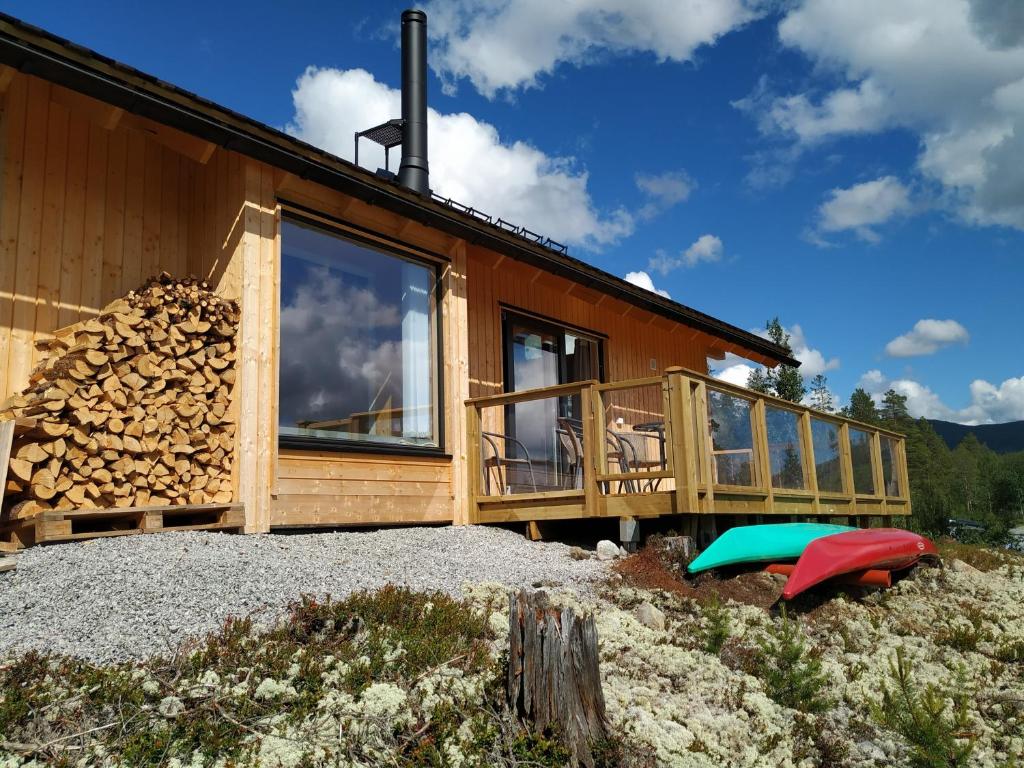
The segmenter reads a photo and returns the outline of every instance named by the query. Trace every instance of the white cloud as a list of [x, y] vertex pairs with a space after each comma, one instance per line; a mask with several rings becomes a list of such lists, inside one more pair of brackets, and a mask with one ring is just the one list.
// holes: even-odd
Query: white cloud
[[863, 374], [858, 383], [858, 387], [862, 388], [869, 393], [879, 393], [884, 391], [888, 380], [880, 370], [876, 369], [872, 369]]
[[479, 92], [490, 98], [499, 92], [540, 86], [542, 76], [550, 75], [560, 63], [581, 65], [606, 55], [652, 54], [660, 61], [688, 61], [700, 45], [711, 44], [720, 36], [760, 16], [763, 0], [555, 0], [435, 0], [424, 6], [430, 18], [430, 31], [434, 44], [432, 63], [450, 93], [461, 78], [468, 78]]
[[1024, 377], [1006, 379], [999, 386], [982, 379], [976, 379], [969, 384], [970, 404], [961, 409], [954, 409], [945, 404], [939, 396], [926, 385], [911, 379], [889, 380], [876, 369], [861, 376], [860, 385], [873, 396], [876, 402], [880, 403], [884, 392], [890, 388], [907, 397], [908, 410], [911, 416], [945, 420], [970, 425], [1001, 423], [1009, 421], [1024, 420]]
[[720, 260], [724, 249], [721, 239], [714, 235], [704, 234], [677, 256], [670, 255], [663, 250], [659, 249], [654, 257], [649, 260], [648, 268], [658, 272], [663, 276], [680, 267], [692, 267], [701, 262], [716, 262]]
[[820, 206], [818, 228], [824, 232], [838, 232], [852, 230], [860, 237], [871, 242], [877, 241], [878, 236], [871, 228], [910, 211], [911, 205], [906, 187], [894, 176], [886, 176], [844, 189], [838, 188], [831, 190], [829, 198]]
[[[813, 377], [840, 368], [840, 361], [839, 357], [826, 357], [819, 349], [811, 347], [802, 328], [798, 323], [783, 329], [790, 334], [790, 343], [793, 350], [793, 355], [801, 364], [799, 370], [808, 386]], [[735, 384], [745, 386], [750, 372], [758, 366], [752, 365], [743, 358], [732, 353], [727, 353], [723, 360], [708, 359], [708, 367], [715, 370], [715, 377]], [[768, 338], [767, 330], [761, 328], [750, 331], [764, 338]]]
[[715, 364], [721, 365], [721, 361], [709, 361], [710, 366], [714, 371], [714, 377], [716, 378], [738, 386], [746, 386], [750, 374], [756, 368], [746, 363], [735, 363], [728, 365], [720, 369], [715, 367]]
[[[505, 142], [494, 127], [466, 113], [442, 114], [432, 109], [428, 111], [431, 185], [438, 193], [567, 244], [598, 248], [627, 236], [634, 230], [634, 216], [623, 209], [602, 213], [595, 206], [588, 189], [588, 173], [576, 168], [571, 158], [553, 157], [522, 141]], [[308, 69], [298, 80], [293, 95], [295, 114], [286, 129], [303, 140], [348, 159], [353, 159], [353, 133], [400, 115], [400, 92], [380, 83], [364, 70]], [[369, 169], [384, 165], [383, 149], [368, 142], [360, 142], [360, 163]]]
[[997, 386], [980, 379], [973, 381], [970, 386], [971, 404], [965, 411], [970, 423], [998, 423], [1024, 419], [1024, 376], [1007, 379]]
[[648, 202], [637, 212], [641, 218], [650, 219], [688, 199], [696, 185], [683, 169], [656, 174], [636, 174], [635, 182], [639, 190], [648, 198]]
[[924, 178], [944, 188], [943, 201], [970, 222], [1024, 227], [1024, 165], [1018, 161], [1024, 148], [1024, 102], [1017, 95], [1024, 86], [1024, 26], [1020, 4], [1011, 0], [863, 0], [854, 3], [835, 0], [802, 0], [794, 4], [778, 27], [781, 43], [801, 51], [810, 58], [824, 77], [840, 80], [834, 88], [777, 96], [765, 83], [736, 105], [754, 114], [766, 134], [792, 137], [800, 146], [812, 146], [831, 137], [902, 128], [914, 132], [922, 142], [917, 167]]
[[907, 357], [933, 354], [941, 348], [955, 343], [966, 344], [969, 340], [969, 333], [959, 322], [952, 320], [921, 319], [915, 324], [912, 330], [893, 339], [886, 345], [885, 352], [889, 357]]
[[656, 288], [650, 275], [644, 271], [634, 271], [626, 274], [624, 279], [628, 282], [646, 290], [660, 295], [666, 298], [671, 298], [670, 294], [664, 290]]

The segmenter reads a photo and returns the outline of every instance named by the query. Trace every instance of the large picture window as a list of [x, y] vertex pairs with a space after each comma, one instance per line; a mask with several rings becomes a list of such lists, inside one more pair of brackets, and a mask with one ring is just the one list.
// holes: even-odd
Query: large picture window
[[279, 430], [282, 438], [311, 438], [416, 447], [439, 447], [438, 422], [438, 370], [436, 316], [436, 267], [365, 245], [295, 219], [282, 220], [281, 253]]

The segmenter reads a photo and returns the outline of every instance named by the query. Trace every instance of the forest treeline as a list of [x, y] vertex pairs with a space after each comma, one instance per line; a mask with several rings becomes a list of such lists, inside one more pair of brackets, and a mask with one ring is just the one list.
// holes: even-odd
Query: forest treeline
[[[1024, 521], [1024, 452], [997, 454], [979, 441], [971, 432], [952, 450], [925, 418], [912, 418], [908, 411], [906, 397], [891, 389], [884, 394], [878, 404], [863, 388], [856, 388], [846, 405], [838, 409], [839, 413], [852, 419], [885, 427], [906, 435], [906, 449], [912, 506], [911, 527], [932, 535], [956, 534], [961, 539], [977, 539], [992, 543], [1005, 542], [1009, 529]], [[775, 369], [755, 369], [748, 378], [747, 387], [795, 402], [803, 402], [825, 412], [836, 412], [837, 406], [822, 374], [816, 375], [807, 387], [798, 368], [780, 366]], [[765, 326], [770, 339], [791, 351], [789, 336], [776, 317]], [[981, 529], [963, 525], [963, 521], [978, 523]]]

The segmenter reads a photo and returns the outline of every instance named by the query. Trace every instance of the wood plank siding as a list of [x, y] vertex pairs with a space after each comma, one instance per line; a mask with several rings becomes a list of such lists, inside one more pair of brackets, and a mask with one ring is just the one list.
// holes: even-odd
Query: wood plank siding
[[[632, 379], [660, 375], [667, 367], [680, 366], [703, 372], [707, 370], [706, 360], [715, 341], [708, 335], [640, 309], [607, 295], [588, 290], [573, 282], [478, 247], [469, 246], [467, 276], [469, 322], [469, 385], [471, 398], [503, 393], [502, 326], [502, 308], [534, 314], [601, 337], [605, 351], [606, 378], [610, 381]], [[656, 367], [651, 369], [651, 359], [656, 360]]]
[[48, 337], [56, 329], [94, 316], [102, 306], [138, 285], [145, 276], [164, 269], [179, 276], [188, 272], [190, 217], [182, 215], [181, 198], [189, 194], [187, 182], [193, 163], [136, 128], [119, 125], [109, 128], [95, 122], [110, 115], [97, 101], [93, 110], [82, 109], [83, 97], [40, 79], [19, 74], [12, 77], [3, 96], [0, 132], [4, 170], [0, 186], [0, 400], [24, 386], [39, 356], [33, 342]]
[[[465, 399], [503, 392], [502, 311], [507, 308], [535, 314], [602, 337], [607, 381], [662, 375], [670, 365], [706, 372], [706, 358], [739, 349], [711, 335], [332, 190], [38, 78], [0, 68], [0, 400], [23, 388], [38, 357], [35, 342], [70, 324], [95, 316], [99, 309], [161, 271], [206, 278], [222, 296], [240, 301], [242, 319], [238, 342], [238, 374], [232, 405], [239, 424], [233, 473], [235, 499], [245, 504], [246, 531], [268, 531], [271, 527], [469, 521]], [[442, 284], [441, 316], [444, 447], [451, 459], [278, 450], [277, 411], [281, 213], [291, 205], [336, 227], [351, 226], [365, 238], [386, 240], [390, 247], [405, 247], [438, 263]], [[661, 393], [624, 395], [610, 406], [633, 414], [661, 413]]]
[[336, 454], [283, 450], [279, 456], [276, 494], [271, 506], [270, 526], [358, 525], [433, 522], [451, 522], [453, 518], [451, 487], [451, 462], [447, 460], [403, 457], [340, 456]]

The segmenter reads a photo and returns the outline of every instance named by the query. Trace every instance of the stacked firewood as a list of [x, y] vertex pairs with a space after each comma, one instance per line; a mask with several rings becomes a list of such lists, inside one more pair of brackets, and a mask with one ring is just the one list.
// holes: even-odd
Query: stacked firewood
[[235, 338], [239, 320], [238, 304], [218, 298], [206, 283], [190, 278], [177, 281], [165, 273], [104, 308], [97, 317], [62, 330], [36, 345], [47, 354], [31, 375], [29, 387], [0, 405], [0, 420], [16, 420], [3, 504], [7, 518], [22, 519], [44, 510], [220, 503], [232, 500], [231, 468], [235, 429], [230, 404], [235, 375]]

